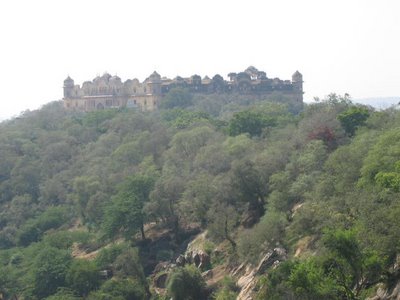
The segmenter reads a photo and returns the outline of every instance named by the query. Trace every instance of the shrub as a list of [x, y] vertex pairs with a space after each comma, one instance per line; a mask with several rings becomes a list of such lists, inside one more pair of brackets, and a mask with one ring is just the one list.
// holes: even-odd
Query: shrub
[[205, 289], [205, 282], [201, 275], [199, 270], [195, 266], [191, 265], [188, 265], [182, 268], [178, 268], [170, 274], [167, 280], [167, 291], [170, 296], [175, 300], [196, 300], [205, 299], [204, 291]]

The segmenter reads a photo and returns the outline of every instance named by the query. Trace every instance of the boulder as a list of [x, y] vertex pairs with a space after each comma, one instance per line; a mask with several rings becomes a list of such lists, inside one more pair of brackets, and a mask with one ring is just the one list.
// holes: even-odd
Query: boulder
[[179, 255], [176, 260], [176, 265], [180, 267], [184, 266], [186, 263], [186, 261], [185, 256], [181, 255]]
[[268, 251], [260, 261], [256, 269], [256, 273], [259, 274], [264, 274], [267, 269], [272, 267], [276, 267], [279, 262], [287, 259], [287, 254], [285, 249], [281, 248], [275, 248], [272, 250]]
[[154, 281], [154, 286], [157, 288], [163, 288], [163, 290], [166, 286], [166, 282], [168, 275], [168, 273], [161, 273], [155, 277], [153, 283]]

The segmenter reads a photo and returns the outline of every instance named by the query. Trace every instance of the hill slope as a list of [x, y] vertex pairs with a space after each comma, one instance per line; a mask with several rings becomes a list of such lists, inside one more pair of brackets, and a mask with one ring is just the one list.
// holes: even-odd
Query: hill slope
[[374, 295], [379, 284], [391, 291], [398, 279], [399, 230], [400, 154], [400, 113], [394, 109], [377, 112], [335, 95], [319, 103], [306, 105], [301, 112], [289, 103], [222, 99], [215, 95], [207, 99], [196, 99], [186, 108], [175, 107], [151, 113], [143, 113], [132, 110], [107, 110], [84, 114], [66, 112], [58, 102], [0, 124], [0, 293], [5, 298], [50, 299], [163, 299], [170, 296], [179, 299], [238, 299], [357, 299]]

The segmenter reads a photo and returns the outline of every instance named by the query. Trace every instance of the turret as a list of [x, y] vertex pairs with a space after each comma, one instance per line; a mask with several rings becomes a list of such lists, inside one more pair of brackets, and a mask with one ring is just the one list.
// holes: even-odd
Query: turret
[[147, 80], [148, 85], [150, 89], [150, 93], [151, 93], [154, 95], [161, 95], [161, 77], [155, 70], [149, 77]]
[[302, 74], [298, 71], [296, 71], [292, 76], [292, 83], [297, 90], [302, 91], [303, 89], [303, 79]]
[[72, 94], [74, 87], [74, 80], [68, 76], [64, 81], [64, 87], [63, 85], [64, 93], [64, 98], [69, 99], [67, 98], [72, 98]]
[[298, 71], [296, 71], [292, 76], [292, 84], [294, 88], [295, 91], [299, 92], [299, 95], [296, 101], [303, 102], [303, 79], [302, 74]]

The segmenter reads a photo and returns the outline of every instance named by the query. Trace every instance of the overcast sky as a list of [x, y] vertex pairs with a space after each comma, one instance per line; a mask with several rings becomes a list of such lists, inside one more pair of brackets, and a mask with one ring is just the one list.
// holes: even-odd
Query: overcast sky
[[252, 65], [266, 72], [269, 78], [291, 79], [291, 75], [298, 69], [303, 75], [306, 100], [312, 100], [314, 96], [323, 97], [332, 92], [341, 94], [348, 93], [354, 98], [400, 96], [400, 0], [279, 0], [224, 1], [212, 0], [193, 1], [183, 0], [107, 0], [34, 0], [1, 0], [0, 5], [0, 88], [0, 119], [15, 115], [27, 109], [35, 109], [48, 102], [61, 99], [63, 80], [69, 75], [79, 84], [105, 72], [120, 76], [124, 80], [137, 77], [141, 82], [156, 69], [163, 76], [172, 77], [179, 75], [185, 77], [195, 74], [212, 76], [218, 73], [225, 77], [230, 72], [239, 72]]

